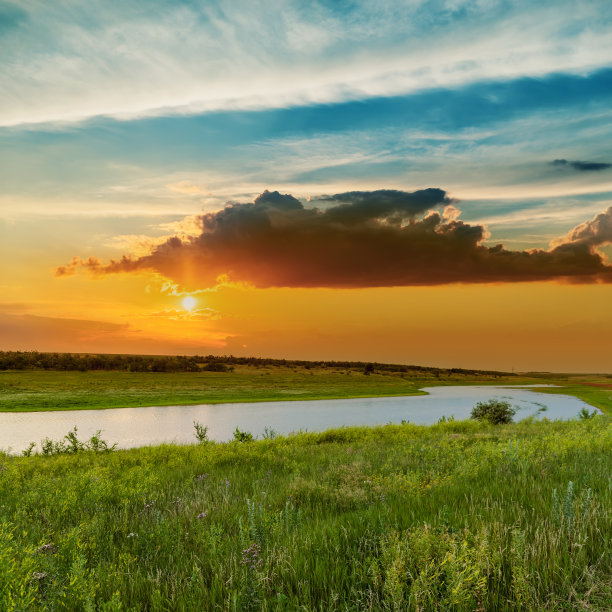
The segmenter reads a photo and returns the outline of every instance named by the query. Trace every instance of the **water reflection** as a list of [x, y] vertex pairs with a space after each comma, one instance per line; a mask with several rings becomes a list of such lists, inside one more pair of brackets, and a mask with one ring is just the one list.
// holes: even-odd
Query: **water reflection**
[[0, 413], [0, 448], [20, 453], [32, 440], [38, 442], [45, 437], [60, 439], [76, 425], [81, 439], [88, 438], [100, 428], [103, 438], [124, 448], [167, 442], [195, 443], [193, 422], [197, 421], [208, 427], [209, 438], [218, 441], [231, 440], [236, 427], [260, 437], [267, 426], [282, 434], [301, 430], [316, 431], [347, 425], [373, 425], [389, 423], [400, 423], [403, 419], [418, 424], [433, 424], [443, 417], [468, 418], [476, 402], [491, 399], [507, 400], [519, 408], [515, 421], [530, 416], [563, 419], [575, 418], [583, 407], [593, 409], [589, 404], [571, 396], [542, 394], [523, 388], [483, 386], [443, 386], [423, 389], [430, 395], [378, 398], [362, 398], [337, 400], [291, 401], [135, 408], [70, 411], [16, 413]]

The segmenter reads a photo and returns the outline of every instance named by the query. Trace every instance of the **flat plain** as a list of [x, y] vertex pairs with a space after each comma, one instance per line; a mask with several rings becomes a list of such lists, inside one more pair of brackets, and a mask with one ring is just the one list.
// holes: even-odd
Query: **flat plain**
[[167, 372], [75, 371], [33, 370], [0, 372], [0, 411], [37, 411], [197, 404], [204, 403], [249, 402], [299, 399], [300, 400], [412, 395], [422, 393], [421, 387], [441, 385], [496, 384], [520, 385], [525, 384], [557, 384], [559, 389], [542, 390], [549, 393], [566, 393], [581, 398], [601, 410], [612, 412], [612, 379], [604, 376], [560, 375], [507, 376], [485, 374], [441, 372], [436, 375], [419, 372], [376, 372], [366, 375], [359, 369], [258, 366], [238, 366], [231, 372]]

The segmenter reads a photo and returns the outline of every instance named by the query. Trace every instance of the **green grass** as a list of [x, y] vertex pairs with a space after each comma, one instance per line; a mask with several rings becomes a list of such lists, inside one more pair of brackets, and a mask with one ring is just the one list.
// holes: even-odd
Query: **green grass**
[[608, 388], [602, 387], [595, 387], [585, 383], [579, 384], [573, 381], [557, 381], [559, 388], [540, 389], [539, 392], [550, 394], [563, 394], [575, 396], [600, 409], [605, 413], [612, 415], [612, 387]]
[[273, 367], [261, 368], [243, 366], [230, 373], [201, 372], [197, 373], [188, 372], [166, 373], [108, 371], [0, 371], [0, 411], [33, 411], [110, 408], [159, 405], [184, 405], [202, 403], [246, 402], [303, 399], [326, 399], [420, 394], [419, 387], [435, 383], [458, 384], [496, 382], [500, 380], [489, 376], [471, 376], [457, 375], [440, 378], [413, 378], [396, 374], [373, 374], [366, 376], [361, 371]]
[[439, 376], [418, 374], [377, 373], [366, 376], [359, 370], [292, 367], [260, 367], [240, 366], [233, 372], [226, 373], [206, 372], [181, 372], [169, 373], [102, 371], [0, 371], [0, 412], [40, 411], [196, 404], [202, 403], [249, 402], [284, 400], [301, 400], [410, 395], [422, 394], [421, 387], [440, 385], [497, 384], [517, 385], [539, 383], [559, 384], [559, 389], [543, 389], [542, 393], [561, 393], [575, 395], [612, 416], [612, 388], [590, 386], [594, 383], [610, 386], [611, 378], [602, 377], [566, 376], [496, 377], [485, 375], [448, 374]]
[[582, 422], [530, 422], [494, 427], [471, 421], [449, 422], [430, 427], [392, 425], [376, 428], [346, 428], [254, 442], [184, 446], [168, 445], [99, 454], [83, 452], [72, 455], [20, 457], [0, 456], [0, 610], [518, 610], [609, 610], [612, 604], [612, 480], [612, 425], [606, 416]]

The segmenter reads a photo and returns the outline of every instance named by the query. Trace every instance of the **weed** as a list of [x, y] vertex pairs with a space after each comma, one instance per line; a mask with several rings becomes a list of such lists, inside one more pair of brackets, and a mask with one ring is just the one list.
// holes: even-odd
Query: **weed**
[[208, 436], [208, 426], [204, 426], [195, 420], [193, 423], [195, 431], [195, 435], [197, 439], [200, 444], [204, 444], [209, 441]]
[[[77, 435], [78, 431], [76, 426], [66, 434], [63, 440], [59, 440], [55, 441], [47, 437], [40, 441], [41, 451], [42, 455], [52, 455], [73, 454], [85, 451], [90, 451], [99, 453], [112, 451], [116, 449], [117, 443], [111, 445], [106, 441], [101, 438], [101, 430], [97, 430], [87, 441], [83, 441], [79, 440]], [[22, 456], [31, 457], [36, 447], [36, 442], [31, 442], [27, 448], [22, 452]]]

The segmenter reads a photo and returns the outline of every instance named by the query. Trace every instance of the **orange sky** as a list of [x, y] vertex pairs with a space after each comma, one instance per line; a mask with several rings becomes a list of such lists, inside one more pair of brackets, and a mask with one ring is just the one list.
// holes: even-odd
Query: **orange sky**
[[16, 350], [226, 354], [284, 357], [300, 359], [338, 359], [373, 360], [437, 366], [512, 370], [589, 371], [612, 371], [612, 321], [609, 306], [612, 302], [612, 284], [576, 285], [552, 282], [365, 289], [261, 289], [228, 285], [192, 294], [197, 303], [190, 312], [181, 303], [185, 295], [174, 295], [163, 288], [163, 279], [149, 273], [117, 275], [94, 279], [84, 274], [58, 279], [53, 276], [43, 259], [38, 266], [20, 270], [3, 287], [2, 348]]

